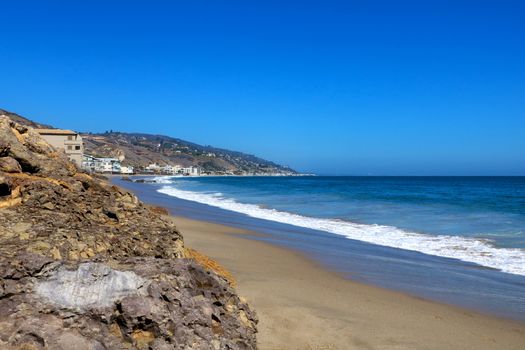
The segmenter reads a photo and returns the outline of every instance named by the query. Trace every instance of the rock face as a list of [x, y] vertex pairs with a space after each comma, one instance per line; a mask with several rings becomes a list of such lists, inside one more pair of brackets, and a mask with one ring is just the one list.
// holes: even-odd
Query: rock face
[[0, 311], [3, 316], [0, 322], [0, 342], [3, 350], [8, 346], [14, 349], [168, 349], [253, 349], [253, 313], [219, 277], [184, 259], [129, 258], [118, 261], [63, 262], [30, 253], [19, 255], [16, 263], [2, 261], [0, 265], [0, 276], [3, 282], [0, 292]]
[[115, 270], [104, 264], [88, 262], [80, 264], [76, 270], [70, 270], [65, 267], [61, 267], [46, 279], [37, 283], [35, 290], [38, 295], [59, 308], [63, 307], [83, 310], [91, 308], [104, 307], [110, 307], [116, 302], [129, 295], [140, 294], [144, 294], [143, 292], [148, 285], [147, 280], [140, 277], [131, 271], [121, 271]]
[[182, 237], [172, 222], [143, 204], [132, 194], [109, 184], [104, 180], [78, 172], [63, 154], [53, 149], [30, 128], [19, 125], [0, 115], [0, 349], [254, 349], [257, 318], [246, 303], [241, 300], [226, 279], [186, 258]]

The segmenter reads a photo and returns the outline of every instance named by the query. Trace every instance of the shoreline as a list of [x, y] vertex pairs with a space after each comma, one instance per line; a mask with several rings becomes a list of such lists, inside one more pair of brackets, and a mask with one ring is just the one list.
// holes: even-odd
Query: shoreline
[[525, 343], [525, 324], [516, 321], [504, 319], [425, 299], [407, 294], [346, 279], [338, 274], [318, 265], [302, 253], [254, 239], [263, 233], [176, 216], [172, 217], [183, 236], [186, 246], [197, 250], [217, 261], [232, 273], [236, 280], [239, 293], [254, 307], [260, 318], [258, 341], [260, 349], [455, 349], [521, 349]]
[[197, 220], [224, 225], [263, 234], [251, 238], [297, 252], [324, 269], [356, 282], [398, 292], [495, 317], [525, 323], [525, 293], [522, 277], [482, 267], [459, 260], [432, 256], [421, 253], [385, 247], [340, 237], [332, 234], [250, 217], [243, 214], [179, 198], [159, 192], [160, 185], [152, 184], [137, 184], [112, 178], [113, 183], [134, 192], [147, 203], [166, 208], [171, 214]]

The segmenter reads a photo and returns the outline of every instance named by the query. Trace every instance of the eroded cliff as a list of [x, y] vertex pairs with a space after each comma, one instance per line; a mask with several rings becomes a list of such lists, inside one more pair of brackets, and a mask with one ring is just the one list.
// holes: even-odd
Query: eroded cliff
[[113, 186], [104, 180], [78, 172], [63, 154], [53, 149], [32, 129], [14, 122], [5, 116], [0, 116], [0, 349], [252, 349], [256, 347], [256, 316], [246, 303], [241, 300], [225, 278], [186, 258], [182, 236], [171, 221], [151, 210], [130, 193]]

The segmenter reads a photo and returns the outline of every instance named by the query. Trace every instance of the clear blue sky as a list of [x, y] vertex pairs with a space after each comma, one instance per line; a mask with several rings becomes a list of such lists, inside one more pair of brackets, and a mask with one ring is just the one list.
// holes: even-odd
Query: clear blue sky
[[252, 153], [306, 171], [328, 174], [383, 175], [525, 175], [525, 1], [153, 1], [20, 1], [1, 1], [0, 60], [0, 107], [55, 126], [83, 131], [119, 130], [166, 134], [196, 142]]

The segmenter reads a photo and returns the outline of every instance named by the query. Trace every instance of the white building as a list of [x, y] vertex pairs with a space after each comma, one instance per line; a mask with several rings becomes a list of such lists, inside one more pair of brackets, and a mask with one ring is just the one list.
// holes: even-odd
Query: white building
[[161, 168], [160, 166], [155, 163], [153, 163], [145, 167], [145, 172], [155, 173], [160, 172]]
[[200, 168], [191, 166], [190, 167], [186, 167], [181, 169], [181, 171], [183, 175], [192, 176], [199, 176], [200, 174]]
[[[81, 167], [85, 170], [89, 172], [106, 173], [116, 174], [117, 173], [122, 173], [122, 167], [119, 159], [113, 158], [99, 158], [89, 155], [84, 155]], [[133, 173], [133, 167], [123, 167], [126, 174]]]
[[123, 174], [134, 174], [134, 168], [131, 166], [121, 166], [121, 168], [120, 173]]
[[182, 169], [182, 166], [178, 165], [167, 165], [161, 168], [161, 172], [168, 174], [175, 175], [180, 173]]
[[119, 159], [113, 158], [96, 158], [95, 168], [95, 172], [106, 173], [120, 173], [121, 171], [121, 164]]
[[97, 157], [96, 159], [94, 156], [88, 155], [83, 155], [81, 166], [82, 169], [88, 172], [95, 172], [96, 162]]

